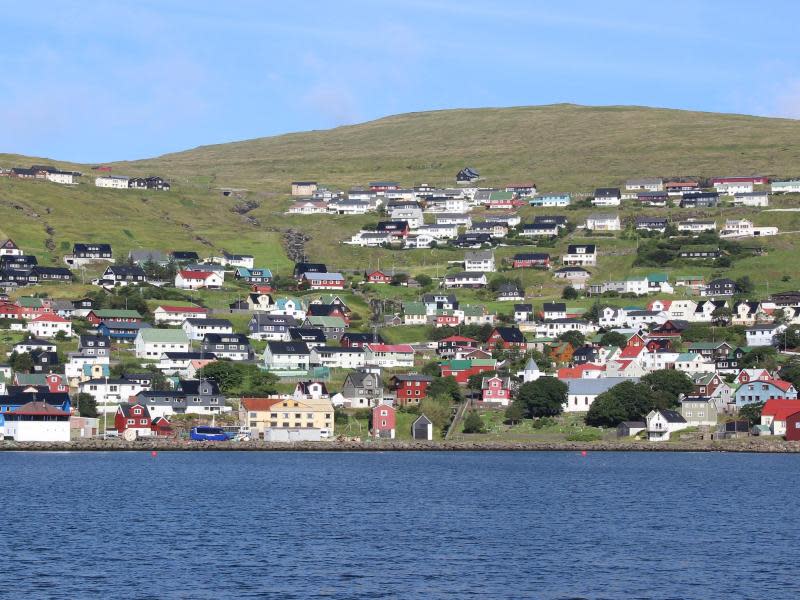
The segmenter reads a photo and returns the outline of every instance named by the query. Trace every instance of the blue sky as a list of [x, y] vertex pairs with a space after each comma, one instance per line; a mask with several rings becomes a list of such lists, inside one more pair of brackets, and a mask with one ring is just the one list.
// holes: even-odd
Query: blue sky
[[466, 0], [373, 0], [329, 2], [122, 0], [104, 2], [44, 0], [33, 7], [15, 0], [0, 0], [0, 116], [0, 151], [87, 162], [142, 158], [202, 145], [359, 122], [403, 112], [462, 107], [507, 106], [569, 102], [592, 105], [631, 104], [800, 118], [800, 50], [795, 31], [800, 5], [792, 1], [767, 3], [680, 1], [661, 3], [637, 1], [477, 2]]

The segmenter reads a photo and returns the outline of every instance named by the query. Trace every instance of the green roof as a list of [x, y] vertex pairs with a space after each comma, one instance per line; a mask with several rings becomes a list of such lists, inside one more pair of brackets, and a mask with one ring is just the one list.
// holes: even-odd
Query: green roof
[[490, 192], [489, 199], [490, 201], [497, 200], [512, 200], [514, 196], [513, 192], [498, 191]]
[[688, 352], [686, 353], [680, 353], [676, 359], [676, 362], [692, 361], [696, 359], [699, 355], [695, 353]]
[[665, 273], [652, 273], [647, 275], [648, 281], [653, 282], [668, 282], [668, 275]]
[[331, 316], [311, 316], [306, 318], [311, 325], [317, 325], [323, 327], [342, 328], [346, 327], [346, 323], [341, 317]]
[[720, 346], [723, 342], [714, 342], [700, 341], [690, 343], [689, 350], [711, 350], [715, 349]]
[[482, 306], [474, 306], [468, 305], [461, 308], [465, 316], [481, 316], [485, 314], [485, 308]]
[[421, 302], [407, 302], [403, 304], [403, 312], [408, 315], [409, 314], [426, 314], [426, 309], [425, 305]]
[[680, 250], [682, 252], [719, 252], [719, 247], [711, 245], [687, 245], [681, 247]]
[[99, 309], [92, 312], [99, 318], [132, 318], [141, 319], [142, 315], [138, 311], [123, 309]]
[[18, 299], [18, 303], [21, 307], [28, 308], [37, 308], [42, 307], [43, 303], [41, 298], [31, 297], [22, 297]]
[[188, 338], [186, 334], [182, 329], [152, 328], [139, 329], [139, 334], [144, 342], [175, 343], [183, 344], [188, 343]]
[[46, 374], [42, 373], [31, 373], [33, 374], [16, 373], [16, 379], [19, 385], [24, 386], [43, 385], [47, 385]]
[[466, 370], [473, 366], [488, 366], [492, 367], [496, 366], [497, 362], [495, 359], [453, 359], [441, 362], [441, 366], [447, 365], [453, 370]]

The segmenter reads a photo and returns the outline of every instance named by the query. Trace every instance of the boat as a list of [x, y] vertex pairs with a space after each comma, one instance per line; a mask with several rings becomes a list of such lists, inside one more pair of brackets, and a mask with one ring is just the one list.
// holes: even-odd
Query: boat
[[230, 439], [222, 427], [202, 426], [192, 427], [190, 434], [190, 439], [197, 441], [226, 441]]

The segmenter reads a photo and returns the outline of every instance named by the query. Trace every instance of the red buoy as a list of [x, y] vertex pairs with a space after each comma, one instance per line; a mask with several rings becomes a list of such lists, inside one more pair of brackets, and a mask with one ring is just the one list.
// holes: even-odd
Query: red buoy
[[583, 450], [582, 452], [581, 450], [581, 456], [585, 457], [586, 455], [587, 457], [587, 451]]
[[153, 450], [152, 452], [151, 450], [151, 455], [152, 457], [156, 457], [157, 455], [157, 451]]

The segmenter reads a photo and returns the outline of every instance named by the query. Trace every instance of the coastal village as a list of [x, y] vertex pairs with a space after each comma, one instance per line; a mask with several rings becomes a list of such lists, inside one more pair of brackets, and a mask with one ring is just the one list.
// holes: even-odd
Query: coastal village
[[[75, 238], [56, 264], [39, 264], [35, 249], [17, 244], [12, 230], [0, 247], [0, 339], [6, 354], [0, 367], [0, 429], [5, 440], [20, 442], [161, 438], [195, 442], [241, 441], [381, 444], [387, 440], [485, 440], [670, 443], [675, 441], [761, 438], [800, 442], [800, 290], [759, 294], [752, 279], [725, 274], [739, 260], [765, 260], [768, 253], [762, 240], [796, 233], [758, 222], [774, 200], [800, 193], [800, 180], [745, 176], [638, 178], [580, 193], [539, 190], [533, 181], [483, 188], [479, 170], [465, 166], [446, 187], [376, 180], [343, 192], [310, 180], [287, 182], [286, 215], [375, 217], [348, 238], [328, 240], [333, 245], [425, 253], [436, 272], [375, 264], [342, 264], [294, 252], [292, 271], [282, 271], [233, 246], [215, 254], [169, 244], [120, 252], [105, 240]], [[100, 165], [90, 185], [125, 194], [142, 189], [171, 194], [175, 183], [158, 176], [139, 178], [113, 174]], [[0, 169], [0, 177], [70, 186], [83, 185], [87, 175], [46, 165]], [[635, 240], [637, 273], [618, 278], [597, 277], [599, 271], [618, 257], [616, 240]], [[708, 218], [709, 209], [731, 211], [730, 219]], [[633, 219], [621, 215], [622, 206], [641, 209]], [[786, 265], [785, 285], [795, 273], [794, 265]]]

